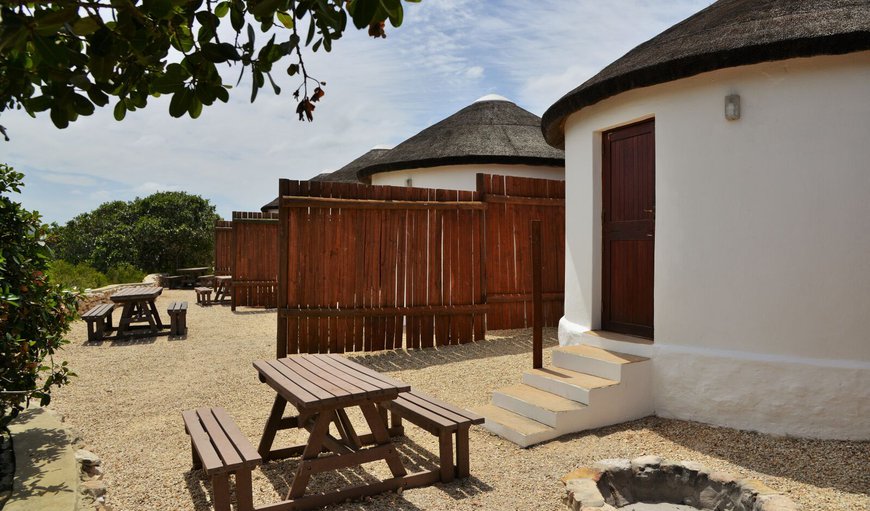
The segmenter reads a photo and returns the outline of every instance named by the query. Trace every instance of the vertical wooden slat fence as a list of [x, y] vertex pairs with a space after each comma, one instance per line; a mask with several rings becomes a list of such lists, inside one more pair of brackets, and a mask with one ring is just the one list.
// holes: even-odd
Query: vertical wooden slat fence
[[232, 309], [241, 306], [275, 308], [277, 304], [278, 278], [278, 234], [279, 222], [277, 213], [243, 212], [233, 212], [231, 245], [232, 261], [231, 273], [232, 277]]
[[278, 353], [368, 351], [406, 347], [415, 348], [464, 343], [483, 338], [486, 307], [481, 282], [484, 208], [475, 192], [282, 180], [280, 186], [280, 245]]
[[232, 275], [232, 221], [219, 220], [215, 222], [215, 241], [214, 268], [215, 275]]
[[532, 262], [530, 221], [542, 220], [543, 325], [550, 327], [557, 326], [563, 314], [565, 250], [565, 185], [563, 181], [518, 177], [477, 174], [477, 192], [487, 205], [486, 218], [486, 302], [489, 306], [486, 329], [505, 329], [532, 327]]

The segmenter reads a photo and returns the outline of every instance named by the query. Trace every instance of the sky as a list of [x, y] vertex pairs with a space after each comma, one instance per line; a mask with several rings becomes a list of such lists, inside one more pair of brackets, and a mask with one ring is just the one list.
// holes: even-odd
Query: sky
[[[552, 103], [637, 45], [712, 3], [708, 0], [424, 0], [420, 3], [405, 3], [404, 24], [399, 28], [387, 27], [387, 39], [373, 39], [349, 25], [349, 32], [333, 45], [332, 53], [308, 51], [304, 58], [310, 74], [328, 83], [312, 123], [298, 121], [291, 93], [299, 83], [281, 72], [282, 95], [276, 97], [267, 85], [251, 105], [249, 77], [230, 93], [230, 101], [204, 108], [199, 119], [173, 118], [168, 113], [168, 98], [151, 99], [146, 109], [130, 112], [121, 123], [113, 119], [111, 105], [60, 130], [54, 127], [46, 113], [34, 119], [19, 111], [2, 112], [0, 123], [7, 128], [12, 142], [0, 142], [0, 159], [25, 175], [25, 187], [20, 199], [24, 206], [41, 212], [45, 221], [63, 223], [110, 200], [129, 200], [159, 191], [183, 191], [209, 198], [221, 216], [228, 219], [233, 211], [256, 211], [277, 195], [278, 178], [305, 179], [339, 168], [377, 145], [395, 145], [487, 94], [499, 94], [540, 116]], [[235, 83], [237, 70], [228, 70], [225, 81]]]

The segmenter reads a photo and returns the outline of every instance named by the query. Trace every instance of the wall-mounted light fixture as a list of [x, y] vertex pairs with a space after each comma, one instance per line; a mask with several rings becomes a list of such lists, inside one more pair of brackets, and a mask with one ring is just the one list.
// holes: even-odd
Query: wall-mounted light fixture
[[725, 97], [725, 118], [730, 121], [738, 120], [741, 116], [740, 107], [740, 96], [737, 94], [730, 94]]
[[413, 181], [410, 177], [406, 179], [406, 186], [408, 187], [412, 187], [413, 185]]

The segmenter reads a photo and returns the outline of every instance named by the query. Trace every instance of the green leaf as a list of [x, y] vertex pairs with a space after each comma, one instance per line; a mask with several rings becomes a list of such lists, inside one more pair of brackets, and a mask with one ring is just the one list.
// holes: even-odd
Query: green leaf
[[71, 28], [76, 35], [82, 36], [86, 36], [94, 33], [102, 26], [100, 18], [93, 16], [88, 16], [77, 20], [72, 24]]
[[372, 21], [380, 5], [379, 0], [352, 0], [348, 5], [348, 11], [351, 15], [354, 24], [357, 29], [362, 29], [368, 26]]
[[287, 13], [279, 12], [276, 16], [280, 23], [285, 27], [289, 29], [293, 29], [295, 22], [293, 16]]
[[398, 28], [402, 23], [403, 19], [403, 9], [401, 4], [401, 0], [380, 0], [381, 7], [388, 15], [391, 25]]
[[73, 95], [73, 107], [76, 113], [80, 115], [87, 116], [92, 115], [96, 109], [89, 99], [77, 93]]
[[276, 95], [280, 95], [281, 91], [280, 87], [275, 83], [270, 73], [267, 72], [266, 75]]
[[172, 117], [180, 118], [187, 112], [190, 107], [191, 99], [191, 95], [189, 90], [185, 88], [173, 94], [171, 101], [170, 100], [169, 112]]
[[229, 12], [230, 3], [225, 1], [218, 4], [215, 8], [214, 13], [217, 17], [222, 18]]
[[195, 96], [190, 99], [190, 104], [188, 108], [188, 112], [191, 118], [195, 119], [199, 117], [202, 111], [203, 103]]
[[50, 118], [57, 128], [62, 129], [66, 128], [69, 123], [69, 119], [66, 112], [64, 108], [60, 108], [59, 106], [55, 106], [51, 108], [50, 114]]
[[119, 100], [116, 104], [113, 110], [113, 114], [116, 121], [121, 121], [125, 118], [126, 114], [126, 108], [123, 101]]

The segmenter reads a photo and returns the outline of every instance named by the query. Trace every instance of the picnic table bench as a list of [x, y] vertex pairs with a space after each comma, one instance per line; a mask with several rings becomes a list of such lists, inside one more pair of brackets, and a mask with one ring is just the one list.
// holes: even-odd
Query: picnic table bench
[[104, 304], [98, 304], [80, 316], [86, 322], [88, 331], [88, 341], [95, 341], [103, 339], [107, 333], [113, 330], [112, 321], [112, 313], [114, 309], [114, 304], [108, 303]]
[[253, 511], [251, 477], [251, 470], [262, 462], [260, 456], [223, 408], [200, 408], [195, 410], [189, 410], [182, 413], [186, 432], [190, 435], [194, 468], [202, 468], [211, 479], [214, 497], [213, 498], [215, 511], [230, 511], [229, 474], [235, 476], [238, 511]]
[[[456, 477], [462, 478], [470, 476], [469, 447], [469, 429], [472, 424], [481, 424], [486, 420], [482, 416], [446, 403], [412, 388], [411, 392], [401, 394], [394, 400], [381, 402], [378, 406], [392, 413], [390, 435], [404, 435], [404, 428], [401, 422], [403, 418], [427, 431], [439, 438], [440, 478], [441, 482], [450, 482]], [[453, 438], [455, 436], [455, 461], [454, 461]]]

